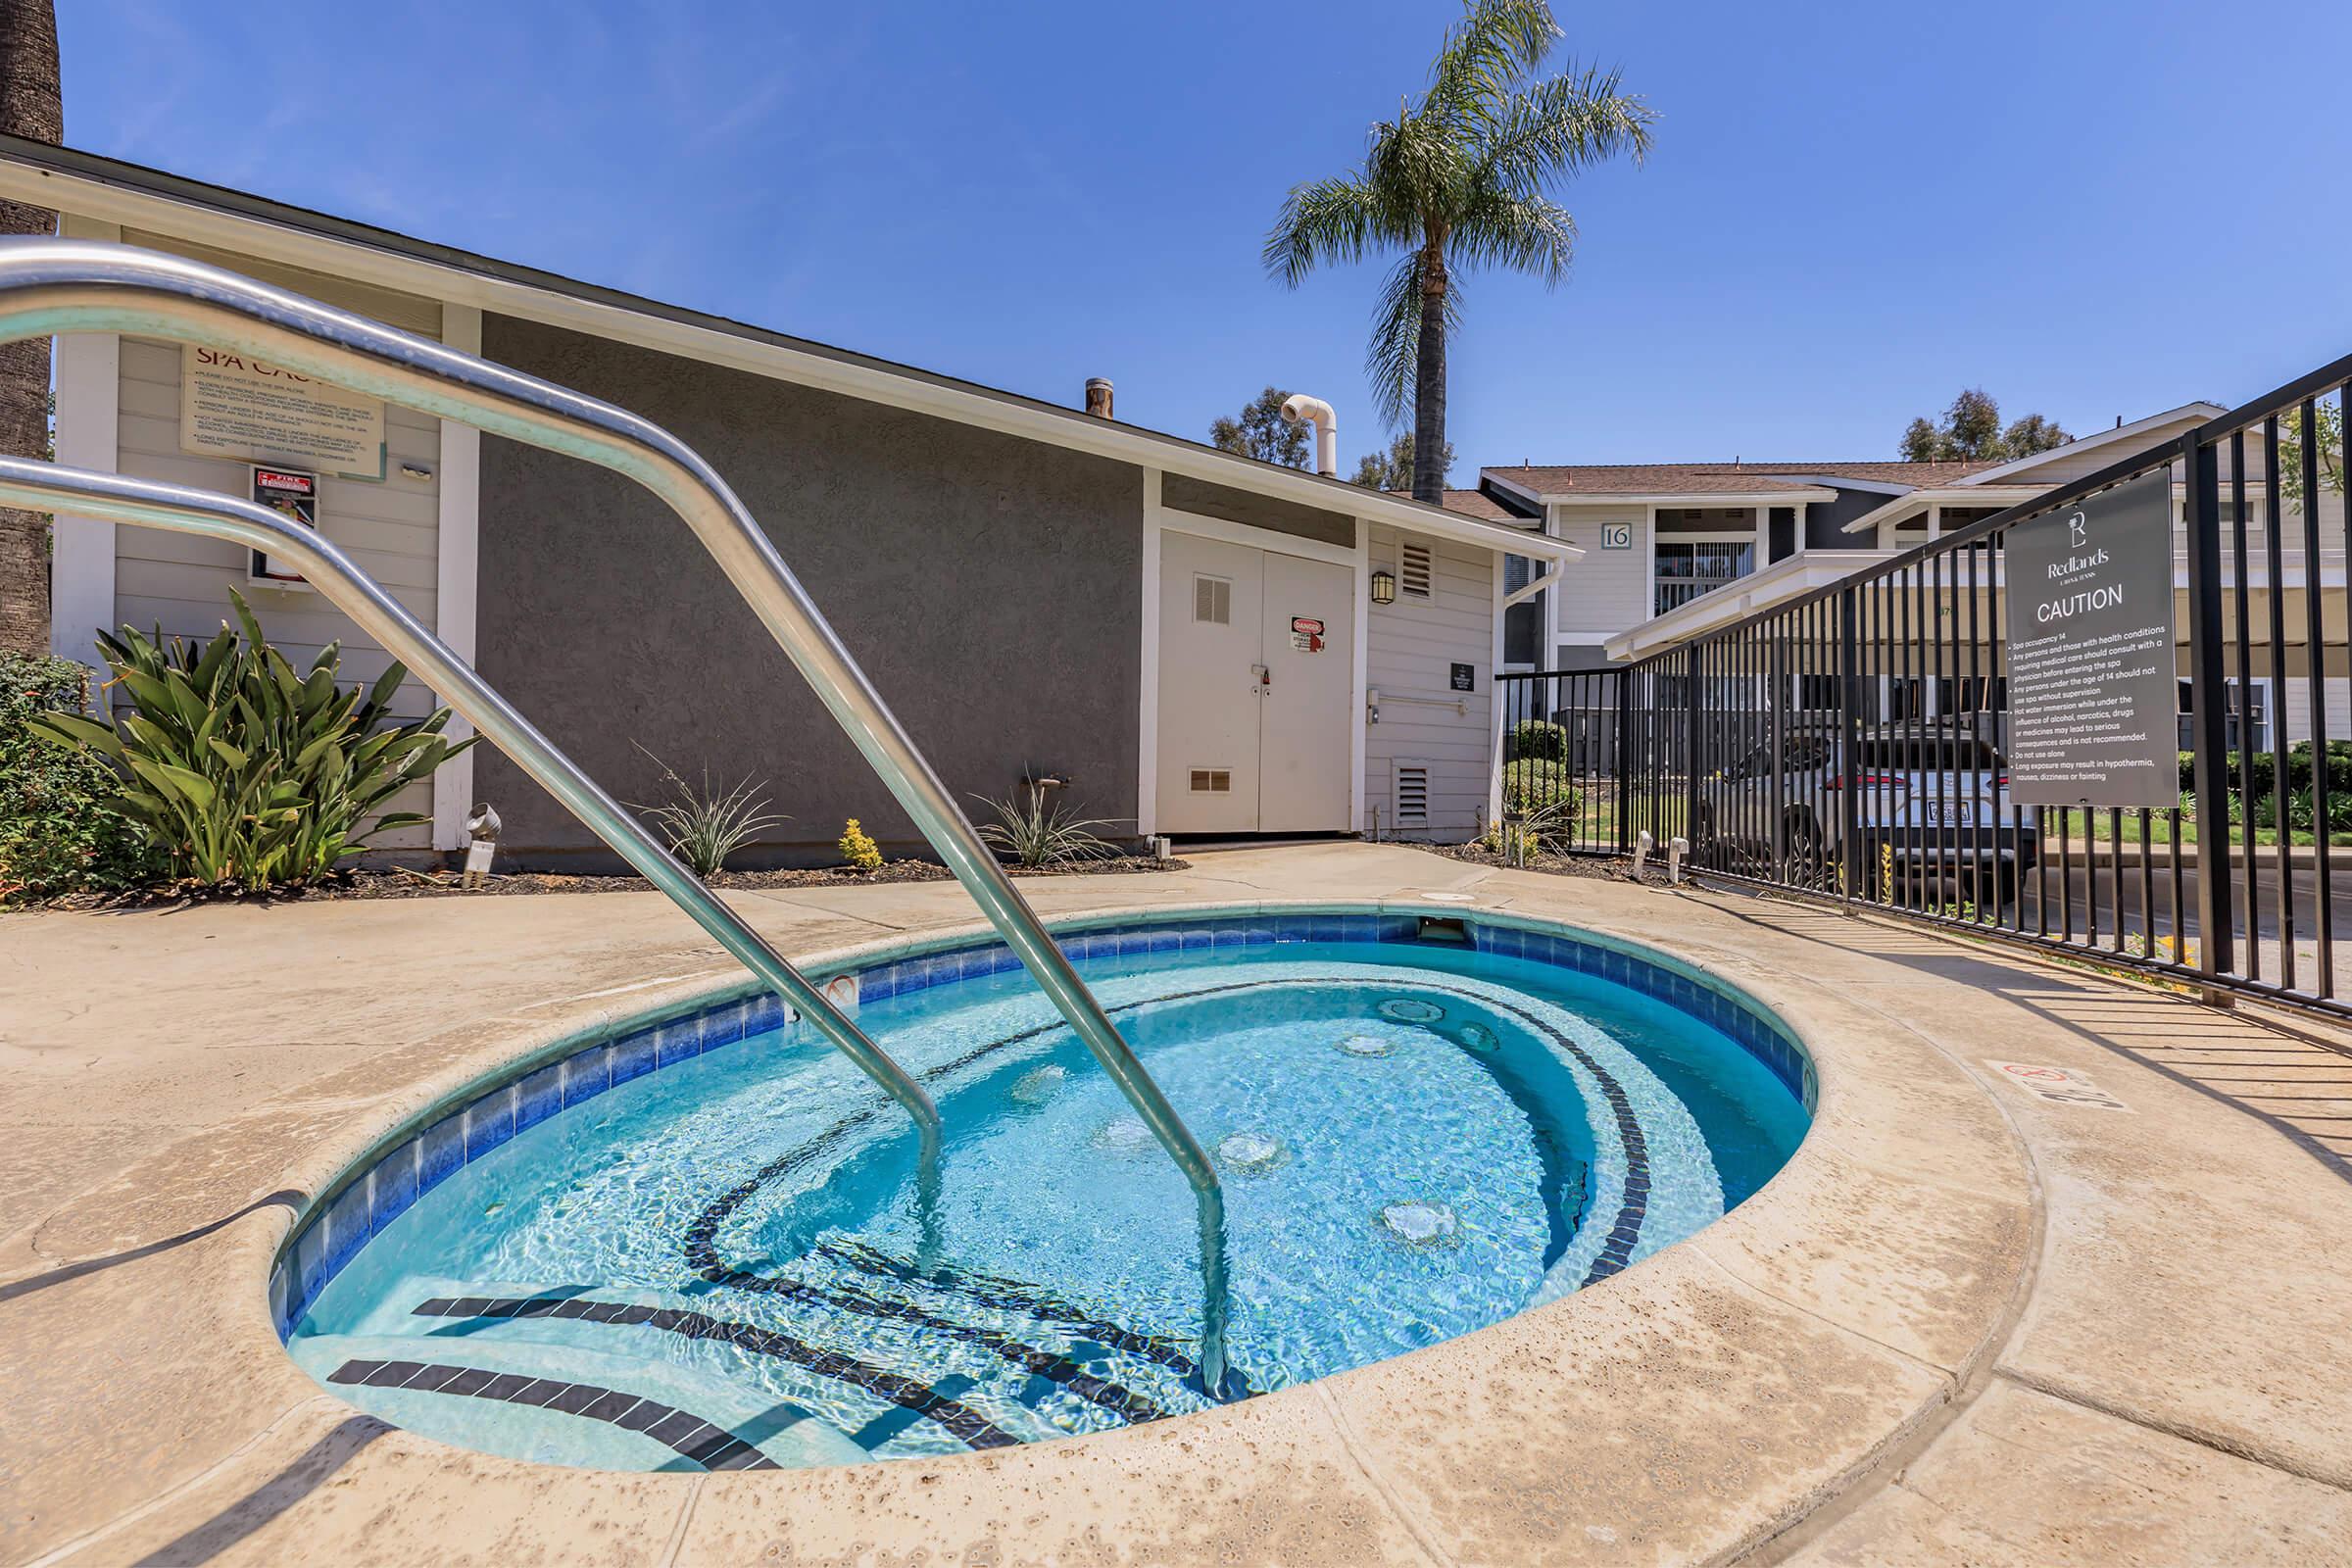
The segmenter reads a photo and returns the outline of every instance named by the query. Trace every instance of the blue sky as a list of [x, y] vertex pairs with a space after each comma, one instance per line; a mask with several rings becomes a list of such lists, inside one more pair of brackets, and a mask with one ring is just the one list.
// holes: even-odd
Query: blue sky
[[[1051, 400], [1075, 403], [1087, 375], [1112, 376], [1121, 418], [1194, 437], [1268, 382], [1328, 396], [1342, 412], [1343, 465], [1380, 436], [1360, 365], [1377, 267], [1332, 271], [1290, 293], [1262, 274], [1258, 245], [1288, 186], [1354, 164], [1368, 124], [1416, 89], [1454, 6], [1442, 0], [1358, 0], [1353, 4], [701, 6], [590, 0], [357, 5], [74, 0], [60, 6], [70, 143]], [[2352, 6], [2268, 6], [2235, 21], [2208, 6], [2080, 4], [1690, 4], [1561, 8], [1562, 57], [1616, 66], [1662, 117], [1648, 167], [1595, 171], [1561, 193], [1583, 235], [1573, 279], [1555, 292], [1514, 277], [1471, 277], [1450, 380], [1457, 483], [1479, 463], [1890, 457], [1903, 423], [1971, 384], [2083, 432], [2195, 398], [2241, 401], [2352, 348], [2352, 125], [2340, 99]]]

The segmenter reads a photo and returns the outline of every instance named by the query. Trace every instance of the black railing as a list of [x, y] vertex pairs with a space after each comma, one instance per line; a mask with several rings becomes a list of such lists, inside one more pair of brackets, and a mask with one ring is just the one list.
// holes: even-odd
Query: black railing
[[[2347, 640], [2345, 428], [2352, 384], [2351, 357], [2186, 433], [1853, 574], [1638, 662], [1592, 670], [1501, 675], [1504, 825], [1551, 853], [1628, 855], [1645, 831], [1661, 852], [1681, 837], [1692, 871], [1891, 912], [2340, 1014], [2352, 1014], [2336, 986], [2337, 850], [2352, 834], [2352, 652]], [[2025, 805], [2013, 800], [2006, 559], [2015, 529], [2140, 479], [2148, 499], [2167, 488], [2156, 475], [2171, 475], [2175, 644], [2169, 671], [2151, 652], [2136, 673], [2175, 680], [2180, 718], [2160, 714], [2162, 736], [2181, 739], [2177, 804], [2142, 808]], [[2256, 731], [2270, 737], [2268, 754], [2231, 749]], [[2031, 664], [2020, 689], [2044, 679]]]

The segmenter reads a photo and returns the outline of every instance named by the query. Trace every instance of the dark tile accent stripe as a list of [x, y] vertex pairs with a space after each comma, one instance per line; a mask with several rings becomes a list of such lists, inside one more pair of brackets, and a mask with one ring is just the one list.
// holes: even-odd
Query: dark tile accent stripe
[[856, 1241], [840, 1240], [821, 1244], [814, 1250], [821, 1255], [870, 1274], [957, 1294], [983, 1305], [1021, 1313], [1076, 1331], [1096, 1344], [1139, 1355], [1187, 1377], [1198, 1374], [1197, 1364], [1176, 1343], [1155, 1335], [1130, 1330], [1028, 1284], [943, 1263], [927, 1271]]
[[[287, 1337], [326, 1284], [369, 1239], [470, 1159], [488, 1155], [535, 1124], [634, 1078], [780, 1027], [789, 1017], [777, 998], [760, 994], [716, 1004], [696, 1014], [650, 1023], [483, 1092], [381, 1157], [321, 1209], [312, 1211], [271, 1271], [270, 1308], [281, 1338]], [[1473, 913], [1461, 914], [1477, 949], [1597, 976], [1665, 1002], [1723, 1031], [1763, 1063], [1808, 1109], [1816, 1102], [1817, 1077], [1809, 1056], [1769, 1011], [1668, 964], [1591, 937], [1526, 928]], [[1283, 912], [1118, 923], [1061, 930], [1055, 939], [1072, 960], [1145, 955], [1175, 955], [1298, 943], [1414, 943], [1418, 936], [1418, 914], [1363, 912]], [[881, 960], [858, 971], [861, 998], [869, 1002], [1020, 967], [1009, 950], [992, 940]], [[873, 1111], [835, 1128], [834, 1135], [872, 1119]]]
[[974, 1410], [916, 1381], [834, 1351], [823, 1349], [781, 1332], [685, 1310], [598, 1301], [575, 1298], [434, 1298], [415, 1307], [414, 1315], [450, 1318], [549, 1317], [649, 1327], [690, 1339], [720, 1341], [754, 1353], [774, 1356], [858, 1388], [932, 1420], [973, 1448], [1012, 1446], [1020, 1441]]
[[710, 1471], [781, 1468], [753, 1446], [715, 1424], [652, 1399], [597, 1386], [434, 1363], [353, 1359], [338, 1367], [326, 1380], [332, 1384], [403, 1389], [544, 1407], [644, 1433]]
[[[1583, 1282], [1590, 1285], [1628, 1266], [1645, 1214], [1650, 1178], [1645, 1139], [1622, 1084], [1575, 1042], [1530, 1011], [1477, 992], [1417, 978], [1408, 989], [1436, 991], [1510, 1014], [1581, 1063], [1600, 1086], [1628, 1157], [1628, 1183], [1622, 1203], [1601, 1251]], [[726, 1264], [715, 1248], [716, 1229], [765, 1183], [794, 1168], [880, 1113], [872, 1108], [843, 1119], [810, 1142], [771, 1161], [705, 1207], [684, 1235], [686, 1260], [706, 1281], [729, 1288], [824, 1299], [828, 1294], [788, 1278], [757, 1275]], [[1141, 1007], [1250, 990], [1323, 985], [1354, 987], [1358, 982], [1268, 979], [1231, 982], [1113, 1005], [1105, 1010], [1114, 1015]], [[986, 1043], [921, 1075], [926, 1082], [939, 1080], [1015, 1045], [1068, 1027], [1057, 1019]], [[1580, 1216], [1564, 1215], [1564, 1189], [1550, 1181], [1545, 1192], [1547, 1218], [1558, 1237], [1546, 1250], [1547, 1260], [1565, 1250]], [[1036, 1314], [1076, 1326], [1095, 1321], [1092, 1316], [1075, 1319], [1048, 1311]], [[865, 1310], [845, 1298], [832, 1303]], [[1490, 1065], [1473, 1053], [1471, 1060]], [[1014, 1305], [1010, 1299], [989, 1304]]]

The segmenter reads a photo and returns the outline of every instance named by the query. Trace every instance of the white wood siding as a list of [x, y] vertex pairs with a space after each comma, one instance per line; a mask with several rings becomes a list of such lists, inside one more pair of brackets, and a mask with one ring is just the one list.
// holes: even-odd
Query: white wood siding
[[[1584, 559], [1568, 565], [1560, 589], [1561, 601], [1556, 622], [1564, 642], [1592, 643], [1651, 618], [1651, 516], [1647, 505], [1628, 504], [1615, 506], [1582, 505], [1555, 508], [1559, 537], [1586, 550]], [[1613, 523], [1630, 526], [1631, 549], [1603, 549], [1604, 529]], [[1544, 667], [1555, 667], [1557, 649], [1544, 649]]]
[[[2282, 698], [2285, 743], [2291, 745], [2312, 739], [2310, 680], [2298, 674], [2278, 683], [2284, 691], [2275, 693], [2275, 698]], [[2331, 743], [2352, 740], [2352, 682], [2340, 677], [2329, 677], [2324, 680], [2328, 734]]]
[[[341, 641], [344, 680], [373, 681], [392, 662], [383, 649], [313, 590], [249, 583], [247, 552], [221, 542], [125, 525], [115, 530], [115, 618], [150, 632], [206, 640], [233, 615], [228, 593], [243, 591], [267, 636], [297, 667], [305, 667], [328, 642]], [[435, 624], [440, 469], [440, 422], [394, 405], [387, 414], [387, 477], [379, 483], [320, 476], [319, 529], [427, 626]], [[179, 448], [180, 345], [126, 336], [120, 344], [118, 471], [245, 497], [250, 493], [249, 465], [241, 461], [189, 455]], [[215, 253], [142, 232], [124, 238], [157, 249], [172, 249], [416, 330], [439, 333], [440, 310], [429, 302]], [[413, 679], [401, 686], [394, 707], [405, 717], [421, 716], [433, 707], [426, 689]], [[420, 826], [384, 835], [377, 847], [401, 850], [429, 848], [430, 829]], [[394, 810], [431, 811], [428, 781], [404, 792], [390, 804]], [[420, 479], [402, 474], [403, 462], [422, 466], [432, 477]]]
[[[1379, 808], [1383, 835], [1449, 842], [1466, 841], [1478, 831], [1489, 794], [1494, 603], [1493, 554], [1477, 548], [1413, 536], [1432, 550], [1432, 595], [1425, 600], [1401, 594], [1388, 606], [1367, 605], [1367, 685], [1382, 695], [1380, 722], [1366, 727], [1366, 806]], [[1429, 768], [1428, 824], [1392, 834], [1396, 764], [1400, 761]], [[1368, 531], [1372, 569], [1396, 570], [1400, 531], [1376, 525]], [[1474, 692], [1450, 690], [1450, 665], [1468, 663], [1476, 672]]]

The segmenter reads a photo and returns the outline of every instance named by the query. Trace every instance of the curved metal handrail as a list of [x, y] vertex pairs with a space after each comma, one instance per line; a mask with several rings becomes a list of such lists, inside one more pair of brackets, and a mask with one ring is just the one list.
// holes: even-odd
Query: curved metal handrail
[[915, 1118], [928, 1153], [937, 1147], [940, 1116], [928, 1093], [770, 945], [704, 885], [629, 813], [385, 591], [318, 533], [258, 504], [189, 487], [106, 474], [30, 460], [0, 457], [0, 505], [81, 515], [225, 540], [293, 564], [313, 586], [441, 696], [450, 706], [812, 1023]]
[[76, 331], [116, 332], [212, 344], [435, 416], [613, 469], [652, 490], [683, 519], [1176, 1163], [1195, 1192], [1204, 1294], [1202, 1373], [1211, 1392], [1223, 1387], [1226, 1271], [1223, 1195], [1211, 1161], [1031, 909], [740, 500], [699, 455], [660, 426], [608, 404], [320, 303], [184, 259], [100, 241], [0, 240], [0, 341]]

